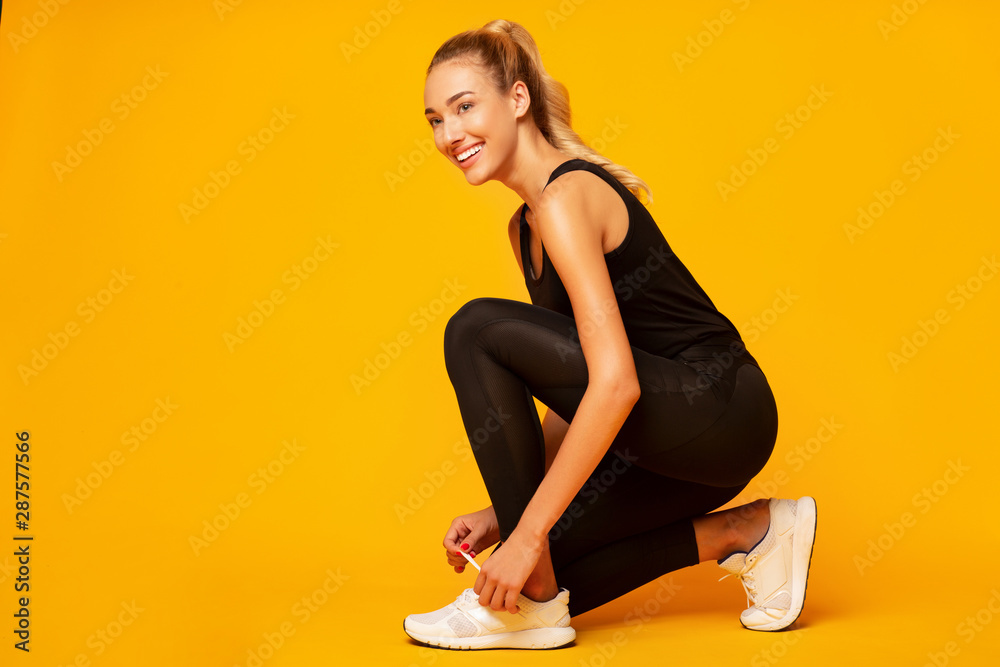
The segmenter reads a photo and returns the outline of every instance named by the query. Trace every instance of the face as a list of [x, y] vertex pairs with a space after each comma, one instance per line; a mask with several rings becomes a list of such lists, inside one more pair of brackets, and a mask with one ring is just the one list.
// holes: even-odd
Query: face
[[[436, 66], [428, 76], [425, 84], [424, 101], [427, 108], [426, 118], [432, 131], [436, 147], [457, 167], [463, 170], [468, 182], [478, 184], [487, 181], [506, 160], [516, 145], [516, 121], [523, 113], [515, 96], [504, 98], [497, 94], [493, 85], [476, 68], [451, 62]], [[471, 147], [474, 154], [465, 155]]]

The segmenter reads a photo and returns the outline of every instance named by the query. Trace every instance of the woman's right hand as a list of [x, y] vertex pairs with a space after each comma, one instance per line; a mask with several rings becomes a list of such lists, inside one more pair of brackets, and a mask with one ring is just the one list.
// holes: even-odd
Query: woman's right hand
[[482, 510], [457, 517], [452, 521], [443, 541], [446, 552], [448, 563], [454, 567], [455, 572], [463, 572], [467, 562], [465, 558], [456, 552], [460, 550], [466, 552], [472, 557], [500, 541], [499, 527], [494, 509], [492, 505]]

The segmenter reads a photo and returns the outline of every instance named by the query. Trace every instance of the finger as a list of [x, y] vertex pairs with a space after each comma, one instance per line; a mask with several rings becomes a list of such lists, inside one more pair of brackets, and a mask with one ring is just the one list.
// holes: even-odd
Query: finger
[[465, 558], [459, 551], [452, 551], [447, 554], [447, 559], [449, 564], [453, 566], [464, 566], [468, 564], [468, 562]]
[[505, 607], [506, 589], [501, 586], [497, 586], [491, 600], [490, 607], [495, 611], [503, 611]]
[[458, 523], [454, 522], [453, 523], [448, 530], [443, 540], [443, 545], [448, 552], [453, 552], [459, 549], [459, 541], [461, 537]]
[[460, 552], [452, 552], [447, 555], [449, 562], [453, 565], [464, 565], [469, 564], [469, 561], [463, 554], [467, 553], [470, 559], [474, 559], [476, 554], [474, 551], [464, 552], [458, 551]]
[[451, 552], [446, 552], [446, 560], [448, 564], [453, 567], [455, 572], [460, 573], [464, 571], [464, 567], [467, 562], [463, 557], [456, 554], [458, 553], [453, 551]]
[[495, 586], [486, 578], [480, 572], [474, 587], [475, 592], [479, 595], [479, 603], [483, 606], [490, 606], [492, 597], [493, 597]]
[[482, 538], [486, 530], [475, 528], [466, 535], [464, 540], [462, 540], [459, 548], [465, 551], [470, 551], [477, 546], [478, 541]]
[[506, 610], [512, 614], [516, 614], [519, 612], [519, 608], [517, 604], [517, 600], [519, 596], [519, 592], [512, 589], [507, 592], [506, 599]]

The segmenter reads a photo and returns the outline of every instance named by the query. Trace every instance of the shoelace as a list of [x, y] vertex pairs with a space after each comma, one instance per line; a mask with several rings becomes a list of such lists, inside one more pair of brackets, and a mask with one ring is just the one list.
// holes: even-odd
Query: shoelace
[[[752, 554], [747, 557], [744, 569], [736, 575], [743, 587], [747, 596], [748, 610], [751, 606], [751, 603], [756, 604], [756, 585], [754, 577], [753, 566], [757, 559], [757, 554]], [[731, 572], [718, 579], [720, 581], [733, 574]]]
[[462, 605], [474, 601], [478, 603], [479, 595], [475, 593], [474, 588], [469, 587], [463, 590], [456, 598], [456, 605]]

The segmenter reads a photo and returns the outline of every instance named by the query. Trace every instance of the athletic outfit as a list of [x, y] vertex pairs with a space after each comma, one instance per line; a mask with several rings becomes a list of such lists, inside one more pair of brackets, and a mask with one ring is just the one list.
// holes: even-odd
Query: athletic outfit
[[[604, 256], [633, 354], [641, 395], [593, 473], [548, 534], [557, 583], [572, 592], [568, 612], [576, 617], [667, 573], [699, 562], [692, 518], [711, 512], [735, 497], [763, 467], [774, 448], [777, 432], [777, 406], [763, 371], [746, 349], [735, 326], [715, 306], [672, 250], [645, 206], [611, 174], [597, 164], [576, 157], [560, 164], [551, 174], [546, 185], [565, 172], [580, 169], [597, 174], [623, 198], [628, 211], [628, 232], [619, 246]], [[568, 294], [543, 248], [541, 268], [532, 267], [525, 203], [520, 215], [521, 258], [531, 303], [487, 296], [470, 300], [451, 317], [444, 332], [445, 363], [476, 460], [497, 515], [502, 542], [509, 537], [545, 474], [544, 435], [533, 397], [570, 423], [588, 385], [588, 372]]]

